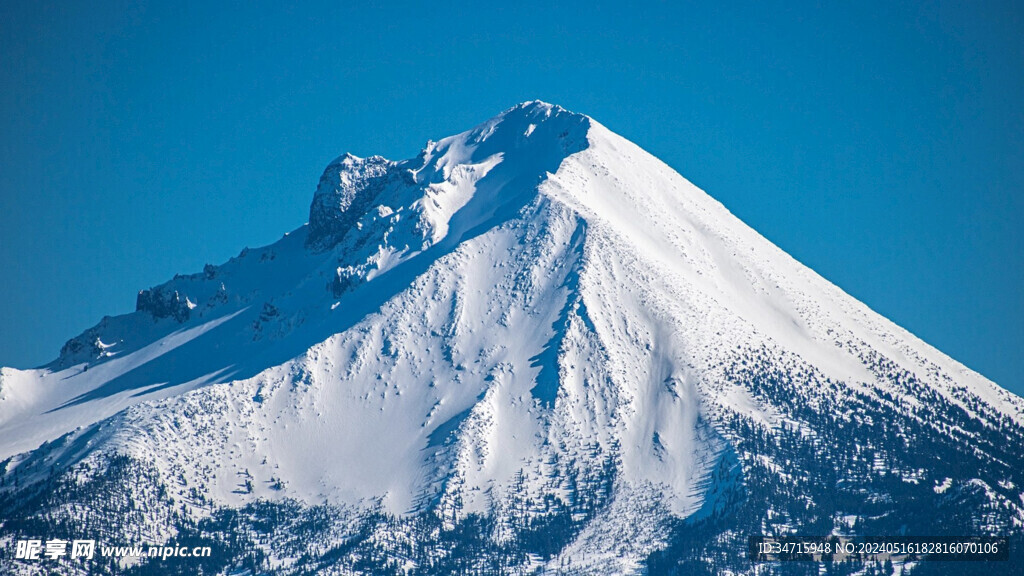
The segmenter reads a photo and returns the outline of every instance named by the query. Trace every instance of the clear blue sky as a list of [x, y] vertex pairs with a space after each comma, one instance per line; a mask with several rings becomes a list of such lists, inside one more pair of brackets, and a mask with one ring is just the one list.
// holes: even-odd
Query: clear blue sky
[[520, 101], [539, 98], [588, 114], [663, 159], [785, 250], [873, 308], [954, 357], [1019, 394], [1024, 391], [1024, 9], [1016, 2], [854, 2], [828, 7], [790, 2], [754, 2], [726, 7], [678, 3], [510, 3], [506, 8], [482, 8], [487, 3], [411, 3], [365, 8], [334, 1], [301, 11], [268, 3], [167, 2], [160, 5], [12, 1], [0, 5], [0, 365], [27, 367], [53, 359], [64, 341], [107, 315], [130, 312], [138, 290], [225, 260], [244, 247], [270, 243], [305, 221], [312, 193], [325, 163], [343, 152], [412, 157], [426, 140], [459, 132]]

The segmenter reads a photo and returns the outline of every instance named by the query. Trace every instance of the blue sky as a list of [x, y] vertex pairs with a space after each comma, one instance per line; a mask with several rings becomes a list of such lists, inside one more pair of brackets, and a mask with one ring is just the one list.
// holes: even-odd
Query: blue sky
[[518, 102], [538, 98], [588, 114], [661, 158], [785, 250], [879, 312], [970, 367], [1018, 393], [1024, 393], [1024, 106], [1024, 7], [1014, 2], [861, 2], [842, 7], [789, 2], [755, 2], [724, 7], [681, 3], [516, 3], [489, 9], [478, 3], [400, 3], [363, 8], [331, 2], [296, 10], [269, 3], [96, 3], [68, 6], [17, 0], [0, 4], [0, 365], [27, 367], [54, 359], [62, 343], [103, 317], [132, 311], [138, 290], [236, 255], [242, 247], [269, 243], [304, 222], [315, 185], [324, 165], [342, 152], [406, 159], [426, 142], [467, 128]]

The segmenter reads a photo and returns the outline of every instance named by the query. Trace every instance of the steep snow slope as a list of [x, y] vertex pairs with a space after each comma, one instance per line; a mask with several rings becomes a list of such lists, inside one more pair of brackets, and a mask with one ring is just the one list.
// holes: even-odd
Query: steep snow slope
[[[957, 452], [962, 487], [981, 481], [1001, 521], [1020, 527], [1024, 476], [1020, 463], [1024, 402], [879, 316], [779, 250], [670, 168], [588, 117], [540, 102], [520, 105], [467, 132], [428, 144], [418, 157], [400, 162], [345, 155], [328, 166], [313, 198], [309, 223], [269, 246], [141, 293], [137, 313], [105, 320], [66, 345], [58, 361], [34, 371], [3, 370], [0, 385], [0, 457], [24, 486], [72, 476], [77, 486], [94, 484], [120, 456], [144, 464], [165, 492], [133, 527], [159, 540], [184, 529], [170, 519], [180, 510], [188, 518], [213, 518], [224, 508], [245, 509], [264, 501], [329, 506], [337, 523], [328, 541], [444, 548], [404, 523], [364, 524], [372, 513], [394, 518], [436, 517], [441, 532], [459, 530], [479, 516], [490, 519], [485, 540], [498, 551], [514, 545], [530, 552], [513, 563], [519, 572], [542, 568], [614, 573], [640, 570], [653, 552], [672, 547], [679, 522], [715, 518], [736, 505], [737, 491], [764, 467], [784, 479], [781, 456], [745, 449], [744, 427], [817, 441], [845, 425], [820, 418], [885, 420], [892, 446], [879, 452], [889, 474], [921, 480], [927, 472], [901, 453], [922, 435], [973, 448], [978, 463]], [[411, 570], [454, 552], [401, 556]], [[266, 552], [280, 568], [301, 565], [270, 544]], [[524, 543], [555, 533], [548, 548]], [[14, 506], [10, 511], [30, 518], [41, 511]], [[370, 537], [355, 536], [358, 525], [375, 526]], [[342, 562], [338, 572], [359, 571]]]

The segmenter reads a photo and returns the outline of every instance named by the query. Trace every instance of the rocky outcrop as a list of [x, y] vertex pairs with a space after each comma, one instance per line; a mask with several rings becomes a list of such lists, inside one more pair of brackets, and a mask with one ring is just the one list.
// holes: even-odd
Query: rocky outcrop
[[103, 344], [100, 339], [96, 329], [91, 329], [78, 336], [67, 341], [61, 349], [59, 359], [61, 366], [67, 366], [82, 362], [91, 362], [103, 357], [105, 353]]
[[148, 312], [156, 319], [171, 317], [181, 323], [189, 320], [191, 311], [196, 306], [187, 297], [181, 294], [177, 290], [165, 291], [161, 286], [148, 290], [141, 290], [138, 294], [137, 299], [136, 310]]
[[395, 164], [382, 157], [378, 156], [363, 159], [346, 153], [334, 161], [326, 168], [320, 180], [310, 208], [307, 246], [316, 249], [324, 249], [337, 243], [371, 204], [373, 200], [387, 185], [391, 179], [390, 168]]

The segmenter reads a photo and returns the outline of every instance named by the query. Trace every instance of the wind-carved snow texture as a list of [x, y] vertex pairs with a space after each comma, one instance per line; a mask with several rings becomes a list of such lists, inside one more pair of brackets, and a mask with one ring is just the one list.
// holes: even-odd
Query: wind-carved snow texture
[[[515, 107], [467, 132], [430, 143], [411, 161], [344, 155], [327, 166], [311, 204], [309, 222], [271, 245], [139, 293], [137, 312], [105, 319], [65, 345], [58, 360], [37, 370], [0, 370], [0, 543], [20, 538], [94, 538], [107, 544], [184, 543], [213, 546], [212, 558], [151, 560], [130, 564], [0, 560], [4, 573], [225, 573], [424, 574], [475, 573], [813, 573], [816, 564], [753, 565], [745, 558], [747, 536], [791, 534], [1006, 534], [1019, 544], [1024, 520], [1024, 402], [879, 316], [779, 250], [665, 165], [588, 117], [536, 101]], [[965, 568], [909, 563], [901, 568], [927, 574]], [[842, 573], [867, 573], [875, 567], [853, 564]]]

